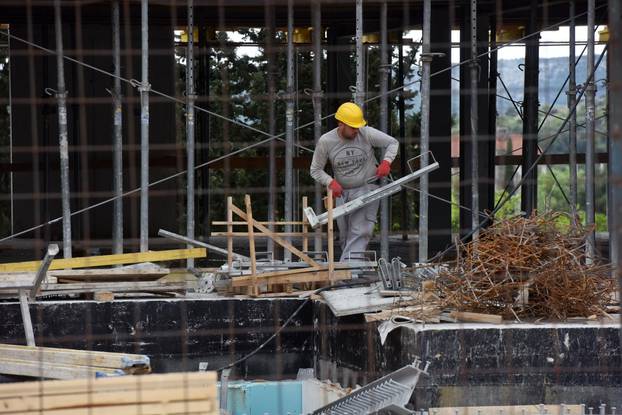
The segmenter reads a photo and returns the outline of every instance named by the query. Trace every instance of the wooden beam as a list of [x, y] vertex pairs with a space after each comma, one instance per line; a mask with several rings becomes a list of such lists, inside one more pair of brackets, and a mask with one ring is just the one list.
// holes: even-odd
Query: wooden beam
[[[200, 258], [206, 256], [206, 248], [193, 248], [191, 249], [184, 249], [170, 250], [120, 254], [106, 255], [53, 260], [49, 269], [84, 268], [124, 264], [176, 260], [191, 258]], [[5, 263], [0, 265], [0, 272], [13, 272], [36, 271], [42, 261], [29, 261], [27, 262]]]
[[[235, 277], [237, 278], [232, 279], [232, 286], [235, 287], [249, 286], [255, 284], [285, 284], [302, 283], [324, 281], [329, 281], [329, 272], [326, 270], [306, 270], [308, 271], [295, 274], [279, 275], [268, 275], [260, 274], [254, 277], [258, 282], [254, 282], [253, 276]], [[350, 270], [339, 270], [333, 272], [333, 277], [334, 281], [351, 279], [352, 275]]]
[[478, 313], [466, 312], [453, 311], [449, 313], [450, 317], [451, 317], [459, 321], [465, 322], [488, 323], [494, 324], [498, 324], [502, 323], [503, 318], [499, 315], [495, 315]]
[[99, 392], [114, 391], [132, 389], [148, 390], [183, 387], [185, 385], [192, 385], [196, 387], [208, 387], [217, 383], [216, 372], [178, 372], [166, 374], [152, 374], [144, 376], [132, 377], [125, 376], [114, 378], [82, 379], [67, 381], [43, 381], [8, 383], [0, 384], [0, 398], [15, 396], [40, 396], [42, 390], [47, 394], [64, 394], [91, 393], [95, 390]]
[[0, 358], [0, 373], [5, 374], [21, 376], [38, 377], [53, 379], [67, 379], [94, 378], [101, 375], [108, 376], [118, 376], [124, 373], [122, 370], [102, 367], [75, 365], [59, 364], [48, 362], [42, 362], [16, 359]]
[[251, 295], [256, 296], [259, 292], [258, 288], [256, 284], [256, 278], [255, 276], [257, 271], [256, 262], [255, 242], [254, 235], [253, 219], [251, 202], [250, 195], [246, 194], [245, 197], [245, 204], [247, 220], [248, 237], [249, 245], [249, 253], [251, 265], [251, 275], [253, 276], [252, 283], [248, 290], [248, 294]]
[[[263, 233], [270, 236], [271, 239], [275, 242], [291, 252], [296, 255], [312, 267], [316, 269], [320, 269], [321, 268], [319, 264], [308, 256], [296, 248], [291, 244], [278, 236], [275, 232], [270, 231], [269, 229], [253, 220], [251, 221], [253, 226]], [[249, 220], [248, 219], [245, 213], [235, 205], [231, 205], [233, 212], [245, 220]]]
[[[216, 387], [208, 388], [201, 388], [190, 385], [185, 387], [142, 391], [133, 390], [106, 392], [101, 392], [94, 390], [90, 393], [70, 395], [44, 395], [28, 400], [19, 397], [3, 399], [0, 414], [22, 412], [26, 413], [38, 411], [45, 412], [57, 410], [83, 408], [83, 413], [89, 413], [93, 407], [107, 407], [112, 413], [117, 414], [116, 407], [120, 405], [136, 405], [141, 407], [147, 404], [181, 403], [199, 401], [207, 401], [208, 407], [213, 407], [217, 397]], [[136, 414], [141, 413], [140, 408], [136, 408]]]
[[42, 347], [33, 347], [17, 345], [0, 344], [0, 355], [4, 359], [24, 360], [39, 363], [47, 362], [57, 364], [104, 367], [118, 369], [126, 369], [132, 367], [141, 369], [142, 373], [148, 373], [150, 370], [150, 361], [149, 357], [145, 355], [82, 350]]

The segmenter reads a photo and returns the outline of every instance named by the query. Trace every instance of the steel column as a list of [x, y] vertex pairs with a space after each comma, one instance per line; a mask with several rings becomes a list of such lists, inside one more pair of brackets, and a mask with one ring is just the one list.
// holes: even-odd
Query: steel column
[[[586, 89], [586, 118], [585, 122], [586, 126], [585, 181], [586, 191], [586, 226], [594, 226], [595, 222], [595, 208], [594, 204], [595, 200], [594, 190], [595, 170], [595, 89], [594, 76], [587, 80]], [[587, 29], [588, 34], [587, 43], [587, 74], [593, 73], [594, 68], [594, 36], [595, 14], [595, 0], [588, 0]], [[593, 228], [586, 241], [586, 262], [590, 263], [593, 261], [595, 253], [595, 231]]]
[[473, 231], [473, 239], [476, 240], [479, 235], [478, 225], [479, 223], [479, 171], [478, 148], [478, 73], [477, 50], [477, 0], [471, 0], [470, 18], [471, 24], [471, 51], [470, 74], [470, 110], [471, 142], [471, 184], [472, 200], [471, 227]]
[[[321, 76], [322, 48], [321, 43], [322, 37], [321, 14], [321, 5], [319, 1], [315, 1], [312, 6], [313, 44], [313, 52], [314, 56], [313, 65], [313, 90], [312, 95], [314, 114], [314, 140], [316, 145], [322, 134], [322, 93]], [[316, 182], [314, 191], [315, 195], [314, 200], [314, 207], [316, 212], [321, 212], [322, 206], [322, 186]], [[322, 251], [323, 247], [321, 235], [318, 230], [314, 240], [314, 251]]]
[[[405, 176], [407, 170], [406, 163], [407, 158], [405, 124], [405, 101], [403, 88], [404, 84], [404, 61], [403, 51], [404, 47], [403, 42], [403, 32], [406, 30], [404, 26], [402, 33], [400, 35], [400, 43], [398, 51], [398, 87], [400, 88], [398, 100], [399, 133], [400, 141], [400, 147], [399, 151], [400, 157], [400, 170], [401, 176]], [[406, 190], [403, 190], [400, 194], [401, 216], [402, 240], [408, 240], [408, 234], [410, 229], [409, 222], [409, 212], [408, 195]]]
[[115, 199], [113, 206], [113, 253], [118, 254], [123, 253], [123, 201], [122, 197], [123, 191], [122, 137], [122, 130], [123, 124], [121, 80], [120, 33], [120, 25], [119, 4], [118, 0], [112, 2], [112, 44], [114, 73], [112, 97], [113, 99], [113, 190]]
[[54, 4], [55, 16], [56, 63], [57, 69], [57, 88], [56, 95], [58, 111], [59, 145], [61, 177], [62, 224], [63, 244], [63, 254], [64, 258], [72, 258], [72, 253], [71, 219], [70, 202], [69, 165], [66, 98], [67, 94], [65, 84], [63, 58], [64, 52], [63, 47], [62, 30], [61, 11], [60, 0], [55, 0]]
[[[388, 40], [387, 29], [387, 1], [382, 1], [380, 8], [380, 81], [380, 115], [379, 113], [380, 120], [379, 125], [382, 132], [389, 133], [388, 116], [388, 73], [390, 69], [390, 65], [388, 61], [388, 48], [387, 44]], [[382, 198], [380, 205], [380, 235], [381, 257], [389, 260], [389, 205], [390, 201], [389, 198]], [[381, 185], [386, 184], [386, 179], [381, 179]]]
[[[622, 251], [620, 241], [622, 241], [622, 72], [618, 70], [609, 70], [609, 89], [608, 98], [610, 139], [609, 144], [609, 167], [610, 209], [609, 213], [610, 221], [610, 239], [611, 259], [614, 266], [614, 277], [617, 276], [619, 290], [622, 295]], [[622, 26], [621, 22], [622, 6], [618, 0], [609, 0], [609, 50], [608, 55], [609, 63], [608, 68], [622, 68]], [[619, 334], [622, 341], [622, 326]]]
[[[187, 28], [188, 38], [186, 60], [186, 142], [187, 164], [187, 182], [186, 191], [187, 195], [186, 218], [186, 234], [189, 239], [194, 239], [195, 235], [195, 133], [195, 103], [196, 97], [194, 83], [194, 15], [193, 0], [188, 0], [187, 11]], [[187, 267], [190, 268], [194, 267], [194, 259], [191, 258], [187, 260]], [[188, 248], [193, 247], [189, 243]]]
[[[285, 156], [285, 185], [284, 215], [286, 223], [293, 221], [293, 156], [294, 134], [294, 59], [293, 32], [293, 22], [294, 18], [293, 5], [293, 0], [288, 0], [287, 27], [287, 86], [286, 109], [286, 133]], [[291, 261], [291, 252], [285, 249], [284, 256], [284, 260]], [[291, 225], [285, 225], [285, 233], [291, 233]], [[291, 242], [291, 237], [287, 237], [287, 241]]]
[[148, 0], [141, 0], [141, 83], [139, 89], [140, 93], [141, 113], [141, 180], [140, 203], [140, 251], [145, 253], [148, 249], [149, 227], [149, 191], [148, 187], [149, 183], [149, 94], [150, 86], [148, 80], [149, 69], [148, 66], [149, 59], [148, 40]]
[[364, 64], [364, 46], [362, 42], [363, 32], [363, 0], [356, 0], [355, 8], [356, 7], [355, 13], [356, 15], [355, 39], [356, 59], [356, 82], [355, 103], [363, 108], [364, 106], [365, 93]]
[[[422, 64], [421, 93], [421, 132], [420, 151], [422, 155], [421, 165], [425, 166], [429, 163], [428, 156], [430, 136], [430, 71], [432, 58], [431, 53], [430, 40], [431, 22], [431, 0], [424, 0], [423, 7], [423, 23], [422, 52], [421, 56]], [[419, 204], [419, 262], [427, 262], [428, 258], [428, 234], [429, 222], [428, 213], [429, 205], [428, 203], [429, 181], [427, 176], [423, 176], [420, 181]], [[476, 31], [472, 32], [476, 35]]]
[[[523, 131], [523, 152], [522, 171], [523, 176], [534, 163], [538, 155], [538, 95], [539, 35], [537, 31], [537, 22], [538, 0], [531, 0], [529, 20], [527, 26], [527, 34], [534, 34], [526, 40], [525, 53]], [[521, 209], [529, 216], [537, 207], [537, 168], [533, 168], [527, 176], [521, 188]]]
[[[577, 215], [577, 135], [576, 112], [572, 112], [569, 121], [569, 172], [570, 196], [571, 214], [575, 222]], [[570, 20], [569, 27], [569, 86], [567, 104], [569, 109], [573, 108], [576, 103], [576, 56], [575, 51], [576, 47], [575, 34], [575, 4], [576, 0], [569, 0], [569, 7]]]

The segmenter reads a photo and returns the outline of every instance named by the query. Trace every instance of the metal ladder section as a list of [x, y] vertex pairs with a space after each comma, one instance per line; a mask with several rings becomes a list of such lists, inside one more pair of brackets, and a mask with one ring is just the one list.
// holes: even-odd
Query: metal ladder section
[[408, 402], [422, 372], [426, 375], [430, 363], [427, 362], [424, 369], [419, 368], [421, 361], [416, 357], [414, 362], [373, 382], [330, 404], [315, 411], [312, 415], [357, 415], [381, 413], [386, 414], [408, 414], [415, 413], [404, 407]]

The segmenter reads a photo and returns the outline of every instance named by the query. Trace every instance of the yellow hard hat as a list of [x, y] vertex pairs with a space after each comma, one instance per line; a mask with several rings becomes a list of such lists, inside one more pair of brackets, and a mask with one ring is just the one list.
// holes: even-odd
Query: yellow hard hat
[[340, 105], [335, 115], [336, 119], [353, 128], [360, 128], [368, 124], [364, 118], [362, 109], [354, 103], [350, 102], [347, 102]]

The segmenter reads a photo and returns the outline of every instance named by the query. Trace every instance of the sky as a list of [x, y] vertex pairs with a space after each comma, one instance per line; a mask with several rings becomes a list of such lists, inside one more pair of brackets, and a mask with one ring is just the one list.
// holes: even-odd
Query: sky
[[[568, 42], [569, 36], [569, 27], [563, 26], [556, 30], [542, 32], [540, 40], [541, 44], [540, 51], [540, 59], [568, 56], [568, 46], [546, 45], [547, 42]], [[498, 59], [519, 59], [524, 57], [524, 46], [520, 45], [510, 45], [500, 49], [498, 53]], [[587, 41], [587, 26], [577, 26], [575, 38], [577, 43], [575, 55], [579, 55], [584, 45], [580, 43]], [[238, 53], [252, 56], [256, 56], [259, 52], [258, 48], [253, 45], [248, 47], [238, 47]], [[412, 38], [416, 43], [421, 41], [422, 32], [419, 30], [414, 30], [407, 33], [406, 37]], [[459, 63], [459, 51], [457, 47], [452, 50], [452, 63]], [[242, 38], [237, 32], [229, 32], [230, 40], [243, 42]], [[458, 30], [452, 30], [452, 43], [458, 43], [460, 34]], [[601, 44], [596, 46], [595, 54], [598, 55], [603, 51], [604, 45]], [[598, 33], [603, 27], [599, 27], [595, 35], [598, 42]]]

